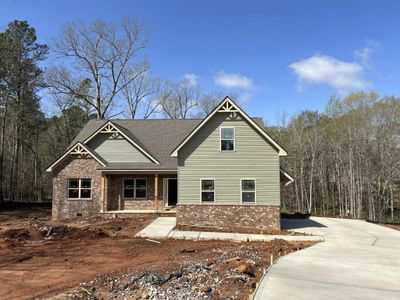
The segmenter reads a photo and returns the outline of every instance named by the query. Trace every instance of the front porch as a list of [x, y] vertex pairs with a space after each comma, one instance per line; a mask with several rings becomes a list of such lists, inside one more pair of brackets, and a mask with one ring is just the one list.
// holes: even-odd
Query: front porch
[[177, 174], [172, 173], [168, 174], [136, 172], [107, 173], [105, 171], [102, 175], [102, 214], [120, 215], [125, 214], [160, 213], [174, 214], [177, 201]]

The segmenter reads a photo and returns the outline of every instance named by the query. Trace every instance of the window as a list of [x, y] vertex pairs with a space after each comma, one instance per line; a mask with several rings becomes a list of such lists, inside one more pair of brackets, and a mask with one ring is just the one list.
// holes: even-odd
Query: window
[[204, 202], [214, 202], [215, 198], [215, 189], [214, 180], [210, 179], [202, 179], [201, 182], [201, 201]]
[[234, 151], [235, 149], [235, 129], [233, 128], [226, 128], [222, 127], [220, 133], [220, 150], [223, 151]]
[[91, 199], [91, 179], [68, 179], [68, 198], [71, 199]]
[[242, 179], [241, 182], [241, 197], [242, 203], [255, 203], [256, 195], [256, 189], [255, 180], [253, 179]]
[[146, 179], [135, 179], [131, 178], [133, 179], [124, 179], [123, 186], [123, 194], [124, 198], [131, 199], [145, 199], [147, 195], [146, 196], [147, 188], [147, 183]]

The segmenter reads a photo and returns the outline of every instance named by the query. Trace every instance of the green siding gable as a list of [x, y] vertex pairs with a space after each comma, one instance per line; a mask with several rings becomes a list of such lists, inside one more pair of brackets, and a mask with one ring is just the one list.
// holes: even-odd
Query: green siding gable
[[152, 162], [142, 153], [134, 146], [129, 142], [121, 135], [117, 133], [100, 133], [88, 142], [88, 146], [99, 154], [102, 158], [108, 162]]
[[[228, 204], [232, 205], [241, 203], [240, 186], [240, 179], [249, 178], [256, 180], [256, 204], [273, 205], [280, 205], [279, 160], [278, 153], [260, 133], [255, 130], [246, 120], [239, 115], [218, 112], [179, 150], [178, 161], [178, 177], [179, 204], [200, 204], [200, 179], [215, 179], [215, 204]], [[220, 127], [235, 127], [235, 152], [220, 152]]]

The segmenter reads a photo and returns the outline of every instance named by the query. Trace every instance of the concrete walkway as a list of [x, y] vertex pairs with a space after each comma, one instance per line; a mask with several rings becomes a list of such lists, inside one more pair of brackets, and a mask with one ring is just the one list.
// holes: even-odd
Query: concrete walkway
[[256, 293], [255, 298], [260, 300], [289, 299], [383, 299], [400, 299], [400, 232], [377, 225], [358, 220], [348, 220], [328, 218], [315, 218], [308, 220], [283, 220], [283, 228], [293, 230], [297, 230], [323, 236], [325, 241], [307, 249], [284, 256], [274, 264], [262, 281]]
[[276, 239], [283, 239], [289, 241], [319, 241], [324, 240], [319, 236], [301, 236], [279, 235], [248, 234], [238, 233], [210, 232], [186, 231], [173, 230], [176, 224], [176, 217], [159, 217], [136, 235], [142, 237], [158, 239], [168, 238], [179, 239], [202, 240], [218, 239], [221, 240], [246, 241], [268, 241]]
[[174, 217], [159, 217], [146, 227], [137, 234], [136, 236], [140, 237], [155, 238], [164, 238], [168, 236], [174, 228], [176, 225], [176, 218]]

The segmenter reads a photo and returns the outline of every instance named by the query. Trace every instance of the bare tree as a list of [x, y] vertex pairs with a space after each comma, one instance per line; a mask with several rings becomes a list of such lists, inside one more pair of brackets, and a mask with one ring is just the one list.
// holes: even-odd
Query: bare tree
[[[122, 77], [123, 82], [126, 83], [121, 91], [128, 105], [130, 116], [133, 120], [139, 116], [144, 119], [147, 119], [156, 113], [161, 103], [160, 98], [162, 97], [163, 89], [163, 83], [161, 79], [150, 77], [147, 73], [141, 72], [137, 77], [136, 75], [137, 71], [133, 70], [133, 74], [129, 73], [124, 74]], [[135, 80], [131, 80], [131, 76], [135, 76]]]
[[59, 38], [54, 43], [54, 50], [59, 58], [63, 58], [63, 65], [50, 67], [47, 73], [47, 81], [50, 88], [56, 93], [70, 95], [75, 99], [85, 103], [92, 107], [96, 114], [98, 119], [104, 118], [115, 100], [122, 90], [139, 76], [146, 72], [149, 66], [142, 53], [147, 44], [147, 37], [146, 30], [142, 24], [132, 19], [125, 19], [117, 23], [111, 23], [99, 20], [87, 26], [81, 23], [67, 23], [62, 27]]
[[200, 99], [198, 107], [199, 109], [199, 117], [204, 117], [208, 115], [224, 98], [224, 96], [222, 93], [214, 92], [209, 92], [211, 93], [204, 94]]
[[161, 98], [161, 105], [163, 112], [168, 118], [173, 119], [187, 119], [191, 114], [198, 105], [201, 93], [199, 88], [192, 84], [188, 80], [184, 80], [177, 83], [168, 83], [165, 89]]

